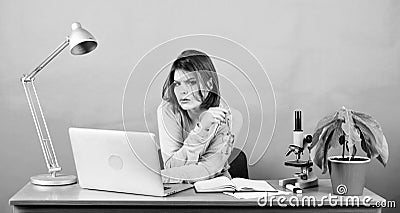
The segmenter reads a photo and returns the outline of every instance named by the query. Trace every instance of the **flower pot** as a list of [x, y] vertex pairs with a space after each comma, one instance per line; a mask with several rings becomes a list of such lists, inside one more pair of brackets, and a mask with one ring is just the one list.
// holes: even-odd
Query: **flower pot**
[[370, 159], [366, 157], [356, 156], [349, 161], [349, 156], [345, 156], [344, 160], [341, 156], [332, 156], [328, 158], [328, 166], [332, 184], [333, 194], [340, 195], [345, 195], [358, 196], [362, 195], [365, 184], [366, 168], [370, 161]]

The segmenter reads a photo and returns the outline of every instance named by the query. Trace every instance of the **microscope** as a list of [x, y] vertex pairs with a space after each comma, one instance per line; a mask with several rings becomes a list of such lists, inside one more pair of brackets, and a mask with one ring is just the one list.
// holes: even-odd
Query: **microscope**
[[[289, 150], [286, 152], [286, 156], [289, 156], [293, 152], [297, 159], [293, 160], [285, 161], [283, 165], [298, 168], [300, 168], [300, 172], [296, 172], [292, 178], [283, 179], [279, 180], [279, 185], [284, 187], [296, 193], [301, 193], [303, 188], [304, 189], [318, 186], [318, 178], [313, 174], [312, 169], [313, 163], [310, 157], [311, 148], [310, 147], [312, 140], [312, 135], [308, 135], [304, 136], [302, 128], [302, 114], [300, 110], [296, 110], [294, 113], [294, 125], [295, 127], [293, 133], [293, 143], [289, 145]], [[301, 160], [301, 156], [306, 148], [308, 151], [308, 160]]]

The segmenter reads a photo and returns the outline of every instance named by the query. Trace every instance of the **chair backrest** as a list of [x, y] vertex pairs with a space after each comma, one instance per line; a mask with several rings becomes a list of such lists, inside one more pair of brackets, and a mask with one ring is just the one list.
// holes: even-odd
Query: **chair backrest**
[[234, 148], [231, 153], [230, 158], [229, 156], [228, 161], [230, 166], [229, 170], [228, 170], [232, 178], [239, 177], [248, 179], [249, 178], [248, 173], [248, 169], [247, 158], [244, 152], [241, 150], [237, 148]]
[[[248, 169], [247, 158], [244, 152], [238, 148], [233, 148], [233, 149], [230, 156], [228, 160], [230, 167], [229, 172], [232, 178], [239, 177], [244, 178], [248, 178]], [[240, 111], [236, 110], [236, 109], [231, 107], [230, 110], [232, 114], [232, 132], [235, 136], [235, 139], [237, 139], [243, 124], [243, 117]]]

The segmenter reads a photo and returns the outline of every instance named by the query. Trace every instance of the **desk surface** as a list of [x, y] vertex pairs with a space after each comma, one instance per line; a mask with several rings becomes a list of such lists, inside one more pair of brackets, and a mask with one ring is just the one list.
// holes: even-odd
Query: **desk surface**
[[[78, 206], [86, 206], [90, 205], [94, 206], [129, 206], [144, 207], [155, 206], [168, 208], [169, 207], [186, 207], [190, 206], [207, 207], [213, 206], [218, 207], [258, 207], [257, 199], [242, 199], [240, 200], [222, 193], [196, 193], [192, 188], [167, 197], [159, 197], [145, 196], [130, 194], [83, 189], [77, 184], [65, 186], [50, 187], [42, 186], [38, 186], [28, 183], [10, 199], [10, 203], [13, 207], [36, 206], [67, 206], [71, 205]], [[317, 201], [321, 201], [323, 196], [326, 196], [332, 193], [331, 184], [329, 179], [319, 180], [319, 187], [307, 189], [305, 189], [300, 197], [305, 196], [314, 196]], [[371, 198], [370, 205], [372, 206], [379, 202], [384, 202], [385, 199], [365, 188], [364, 193], [360, 198], [368, 196]], [[278, 184], [278, 180], [268, 180], [269, 183], [276, 188], [283, 190]], [[323, 202], [325, 207], [329, 205], [328, 200]], [[273, 206], [277, 207], [277, 203], [273, 202]], [[289, 198], [293, 194], [284, 197]], [[284, 202], [288, 204], [288, 199]], [[368, 208], [372, 210], [377, 208]]]

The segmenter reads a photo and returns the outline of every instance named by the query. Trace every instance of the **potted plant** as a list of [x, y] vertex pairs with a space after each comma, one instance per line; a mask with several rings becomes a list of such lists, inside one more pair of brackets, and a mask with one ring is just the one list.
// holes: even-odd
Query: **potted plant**
[[[312, 138], [311, 149], [315, 147], [313, 161], [325, 174], [328, 166], [332, 184], [333, 193], [340, 195], [362, 195], [365, 184], [365, 177], [366, 167], [372, 158], [377, 158], [385, 167], [387, 163], [389, 154], [387, 141], [378, 122], [369, 115], [342, 107], [341, 109], [321, 119], [318, 123]], [[327, 157], [329, 148], [337, 148], [340, 144], [342, 147], [342, 155]], [[360, 144], [362, 149], [368, 157], [356, 156], [357, 151], [356, 144]], [[347, 150], [348, 155], [344, 155]]]

